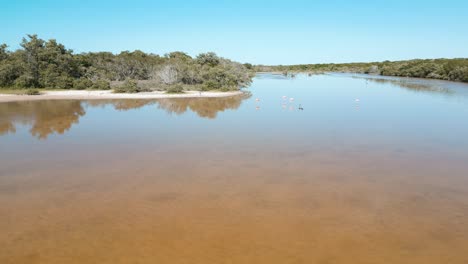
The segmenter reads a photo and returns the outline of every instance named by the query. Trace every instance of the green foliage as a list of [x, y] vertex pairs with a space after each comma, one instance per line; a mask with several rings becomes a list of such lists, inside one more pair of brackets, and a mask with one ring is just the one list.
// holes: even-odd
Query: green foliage
[[40, 95], [40, 94], [39, 90], [35, 89], [28, 89], [25, 94], [28, 95]]
[[22, 75], [25, 76], [20, 84], [26, 87], [48, 87], [69, 89], [73, 87], [73, 81], [74, 77], [78, 77], [79, 73], [74, 61], [71, 50], [67, 50], [63, 45], [58, 43], [54, 40], [45, 41], [37, 37], [37, 35], [28, 35], [28, 39], [23, 38], [21, 45], [23, 49], [21, 52], [24, 64]]
[[14, 81], [15, 87], [20, 88], [27, 88], [32, 87], [34, 86], [34, 82], [32, 77], [28, 75], [21, 75]]
[[126, 81], [124, 85], [116, 88], [117, 91], [126, 92], [138, 92], [142, 90], [138, 83], [145, 82], [145, 88], [151, 83], [154, 87], [148, 87], [154, 90], [166, 89], [178, 84], [185, 85], [191, 85], [194, 90], [202, 86], [208, 89], [236, 89], [247, 86], [251, 83], [253, 75], [253, 67], [250, 63], [244, 65], [219, 57], [214, 53], [204, 53], [194, 58], [182, 52], [177, 51], [167, 54], [163, 57], [153, 54], [148, 54], [138, 50], [134, 51], [124, 51], [116, 55], [109, 52], [102, 52], [75, 54], [53, 39], [46, 41], [41, 39], [36, 35], [29, 35], [21, 41], [21, 48], [12, 52], [8, 51], [5, 44], [0, 45], [0, 87], [31, 88], [94, 89], [110, 89], [110, 82], [118, 82], [131, 79], [135, 81]]
[[197, 56], [196, 61], [198, 64], [203, 65], [207, 65], [212, 67], [216, 66], [220, 63], [220, 59], [215, 53], [211, 52], [207, 53], [203, 53]]
[[91, 88], [95, 90], [109, 90], [111, 89], [110, 84], [108, 81], [104, 80], [98, 80], [94, 82]]
[[390, 62], [390, 61], [366, 63], [325, 64], [308, 64], [304, 65], [274, 66], [264, 66], [260, 65], [253, 67], [257, 71], [292, 72], [313, 72], [317, 73], [326, 72], [350, 72], [361, 73], [378, 74], [388, 76], [397, 76], [440, 79], [454, 81], [468, 82], [468, 59], [437, 59], [400, 61]]
[[74, 89], [78, 90], [82, 90], [91, 88], [93, 86], [93, 82], [90, 80], [86, 78], [82, 78], [74, 80], [73, 87]]
[[183, 90], [183, 85], [181, 84], [174, 84], [176, 85], [171, 85], [171, 86], [167, 88], [167, 93], [183, 93], [184, 89]]
[[193, 88], [205, 90], [233, 90], [250, 85], [255, 71], [266, 71], [285, 72], [287, 76], [294, 76], [295, 72], [319, 73], [332, 71], [339, 72], [351, 72], [439, 79], [457, 81], [468, 82], [468, 59], [447, 59], [373, 62], [369, 63], [317, 64], [266, 66], [259, 65], [255, 66], [248, 63], [242, 64], [220, 57], [211, 52], [201, 54], [194, 58], [180, 51], [169, 53], [162, 57], [154, 54], [148, 54], [138, 50], [134, 51], [124, 51], [116, 55], [109, 52], [104, 52], [73, 54], [72, 50], [67, 49], [55, 40], [42, 40], [36, 35], [28, 35], [20, 44], [21, 48], [15, 51], [9, 51], [7, 45], [0, 43], [0, 87], [23, 88], [97, 89], [102, 90], [110, 89], [110, 81], [128, 81], [114, 90], [122, 92], [139, 92], [143, 89], [137, 83], [146, 82], [144, 87], [154, 90], [174, 89], [178, 85], [189, 85]]
[[21, 67], [20, 65], [12, 62], [10, 61], [14, 61], [14, 57], [6, 55], [9, 57], [0, 62], [0, 87], [9, 87], [16, 86], [14, 85], [18, 82], [15, 81], [20, 77]]
[[114, 92], [117, 93], [137, 93], [141, 91], [138, 87], [136, 80], [128, 79], [122, 85], [115, 88], [114, 87]]
[[183, 52], [177, 51], [176, 52], [172, 52], [168, 54], [166, 54], [166, 58], [172, 59], [175, 60], [189, 61], [192, 60], [192, 57]]
[[8, 46], [5, 44], [0, 44], [0, 62], [1, 62], [7, 59], [9, 55], [7, 49]]
[[203, 89], [205, 91], [220, 89], [222, 87], [220, 83], [215, 80], [208, 80], [204, 82]]

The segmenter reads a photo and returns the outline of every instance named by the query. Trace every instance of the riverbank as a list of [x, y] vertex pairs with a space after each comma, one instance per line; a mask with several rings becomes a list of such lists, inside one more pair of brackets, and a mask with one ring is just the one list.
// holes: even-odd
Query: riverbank
[[453, 59], [418, 59], [402, 61], [365, 62], [347, 63], [311, 64], [289, 65], [270, 66], [262, 65], [255, 65], [254, 71], [259, 72], [306, 73], [338, 72], [359, 73], [366, 73], [385, 76], [405, 77], [409, 77], [433, 79], [461, 82], [468, 83], [468, 58], [457, 58]]
[[185, 91], [184, 93], [176, 94], [171, 94], [161, 91], [134, 93], [115, 93], [111, 90], [102, 91], [102, 90], [91, 91], [83, 90], [68, 90], [64, 91], [41, 91], [41, 95], [27, 95], [5, 94], [0, 94], [0, 102], [26, 101], [33, 100], [66, 100], [64, 99], [79, 100], [104, 99], [149, 99], [172, 98], [193, 98], [226, 97], [238, 95], [242, 94], [242, 91], [219, 92], [211, 91], [202, 92], [198, 91]]

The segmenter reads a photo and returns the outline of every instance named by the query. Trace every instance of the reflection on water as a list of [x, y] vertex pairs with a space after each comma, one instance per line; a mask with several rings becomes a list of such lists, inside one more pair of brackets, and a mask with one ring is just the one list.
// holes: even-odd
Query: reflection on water
[[291, 79], [289, 75], [282, 74], [278, 73], [260, 73], [256, 75], [257, 80], [258, 79], [266, 79], [283, 80], [287, 80]]
[[73, 124], [79, 123], [79, 118], [85, 114], [85, 111], [80, 101], [74, 101], [63, 100], [59, 101], [36, 101], [14, 102], [0, 104], [0, 134], [11, 133], [16, 132], [15, 123], [17, 123], [31, 126], [30, 134], [40, 139], [45, 139], [49, 134], [54, 133], [62, 134], [69, 130]]
[[13, 102], [0, 104], [0, 135], [10, 133], [16, 133], [16, 124], [31, 125], [30, 134], [40, 139], [46, 139], [48, 135], [53, 133], [62, 134], [69, 130], [73, 125], [78, 123], [80, 118], [86, 114], [85, 107], [102, 107], [110, 105], [117, 110], [123, 111], [141, 108], [145, 106], [156, 105], [158, 109], [164, 109], [170, 114], [182, 114], [190, 110], [196, 113], [200, 117], [212, 119], [217, 117], [217, 113], [230, 109], [235, 110], [240, 106], [242, 101], [251, 97], [250, 93], [247, 92], [241, 95], [217, 98], [171, 98], [152, 100], [131, 99], [111, 100], [91, 100], [87, 101], [69, 100], [59, 100], [29, 101]]
[[137, 109], [145, 106], [154, 104], [155, 102], [156, 101], [152, 100], [130, 99], [124, 99], [120, 100], [92, 100], [86, 101], [86, 105], [92, 107], [103, 107], [108, 105], [112, 105], [114, 109], [119, 110], [125, 111], [128, 110]]
[[386, 79], [370, 78], [366, 80], [368, 80], [372, 82], [379, 83], [388, 83], [404, 88], [414, 91], [421, 92], [434, 92], [446, 94], [452, 94], [455, 93], [448, 88], [434, 86], [426, 83], [409, 82], [409, 81], [399, 79], [399, 80]]
[[[460, 86], [467, 86], [462, 83], [451, 82], [447, 81], [416, 78], [395, 77], [391, 76], [370, 75], [362, 74], [335, 74], [338, 75], [350, 76], [353, 78], [365, 79], [367, 83], [367, 81], [379, 84], [391, 84], [397, 87], [406, 89], [417, 92], [431, 92], [443, 94], [448, 95], [456, 95], [456, 88]], [[461, 88], [466, 89], [466, 87]]]
[[158, 108], [166, 110], [168, 113], [173, 114], [173, 113], [179, 115], [185, 113], [189, 109], [196, 113], [201, 117], [212, 119], [216, 118], [218, 112], [221, 112], [230, 109], [234, 110], [238, 108], [241, 104], [242, 100], [247, 99], [251, 97], [251, 93], [246, 93], [239, 96], [226, 97], [218, 98], [188, 98], [170, 99], [170, 98], [158, 100]]

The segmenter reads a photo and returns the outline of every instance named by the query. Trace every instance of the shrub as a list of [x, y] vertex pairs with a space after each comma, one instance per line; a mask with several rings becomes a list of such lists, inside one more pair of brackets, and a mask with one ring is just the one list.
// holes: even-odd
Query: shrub
[[35, 89], [28, 89], [25, 94], [28, 95], [38, 95], [40, 94], [39, 90]]
[[34, 85], [32, 77], [31, 77], [27, 75], [21, 75], [21, 76], [17, 78], [14, 82], [15, 86], [19, 88], [24, 88], [33, 87]]
[[49, 86], [45, 86], [47, 87], [54, 88], [69, 89], [73, 88], [73, 82], [74, 84], [73, 78], [66, 76], [60, 76], [53, 80], [55, 81]]
[[125, 81], [123, 85], [120, 86], [115, 88], [114, 91], [116, 93], [137, 93], [141, 91], [138, 87], [137, 82], [134, 80], [129, 79]]
[[223, 92], [233, 91], [240, 90], [235, 86], [223, 86], [223, 87], [219, 89], [219, 90]]
[[78, 90], [82, 90], [87, 89], [92, 87], [93, 85], [92, 81], [86, 78], [81, 78], [76, 80], [75, 80], [73, 84], [73, 88]]
[[198, 55], [196, 59], [197, 63], [198, 63], [201, 65], [208, 65], [211, 67], [218, 66], [216, 65], [220, 64], [221, 59], [214, 53], [213, 52], [209, 52], [207, 53], [203, 53]]
[[183, 89], [184, 90], [182, 85], [181, 84], [178, 84], [170, 86], [169, 87], [167, 90], [167, 93], [183, 93]]
[[110, 84], [108, 81], [102, 80], [97, 80], [97, 81], [93, 83], [92, 88], [92, 89], [99, 90], [107, 90], [111, 89]]
[[209, 81], [205, 81], [204, 84], [203, 90], [206, 91], [213, 90], [221, 88], [221, 84], [220, 83], [213, 80], [207, 80]]

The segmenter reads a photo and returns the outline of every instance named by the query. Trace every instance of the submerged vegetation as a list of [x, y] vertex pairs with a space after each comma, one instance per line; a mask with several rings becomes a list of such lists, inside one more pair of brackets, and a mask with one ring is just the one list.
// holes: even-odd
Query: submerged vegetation
[[282, 72], [288, 76], [293, 72], [307, 72], [311, 74], [315, 73], [332, 72], [344, 72], [363, 73], [390, 76], [413, 77], [438, 79], [454, 81], [468, 82], [468, 59], [461, 58], [459, 59], [435, 59], [400, 61], [391, 62], [391, 61], [364, 63], [323, 64], [315, 64], [268, 66], [258, 65], [254, 67], [256, 71], [273, 72]]
[[55, 40], [42, 40], [36, 35], [29, 35], [21, 41], [21, 48], [15, 51], [9, 51], [7, 45], [0, 44], [0, 87], [11, 89], [39, 89], [43, 88], [56, 89], [85, 89], [104, 90], [113, 88], [118, 92], [126, 92], [133, 93], [142, 91], [161, 90], [169, 90], [173, 92], [180, 92], [184, 89], [203, 90], [234, 90], [248, 86], [251, 82], [254, 72], [245, 65], [220, 57], [213, 53], [203, 53], [194, 58], [182, 52], [174, 52], [161, 56], [154, 54], [148, 54], [138, 50], [132, 52], [126, 51], [116, 54], [108, 52], [95, 52], [76, 54]]

